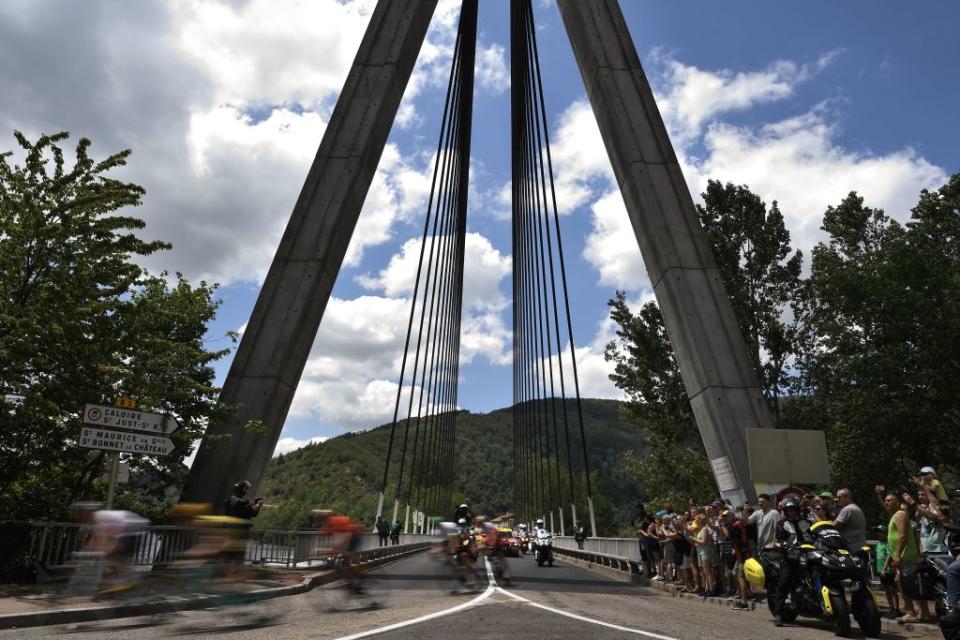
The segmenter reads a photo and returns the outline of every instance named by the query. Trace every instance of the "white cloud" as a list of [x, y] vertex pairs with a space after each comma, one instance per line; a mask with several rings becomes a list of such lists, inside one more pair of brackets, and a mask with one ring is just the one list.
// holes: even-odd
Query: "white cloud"
[[482, 88], [494, 94], [500, 94], [509, 89], [510, 85], [510, 72], [505, 59], [505, 50], [503, 46], [494, 43], [488, 46], [478, 46], [476, 57], [476, 63], [475, 72], [477, 84]]
[[[464, 260], [464, 304], [467, 309], [501, 309], [508, 302], [500, 288], [501, 281], [512, 272], [510, 256], [504, 256], [483, 236], [474, 232], [468, 232], [465, 237]], [[382, 290], [387, 296], [410, 295], [414, 285], [421, 254], [422, 238], [413, 238], [403, 244], [399, 253], [392, 256], [387, 266], [375, 277], [365, 274], [357, 277], [358, 284], [369, 290]], [[422, 278], [425, 278], [431, 255], [431, 241], [429, 237], [423, 255]], [[433, 260], [436, 266], [437, 254], [449, 240], [436, 243]]]
[[710, 126], [703, 138], [707, 153], [701, 161], [689, 161], [688, 178], [695, 193], [703, 191], [709, 178], [745, 184], [768, 201], [777, 199], [795, 247], [803, 249], [807, 255], [814, 244], [825, 237], [819, 229], [826, 206], [837, 204], [853, 189], [865, 197], [869, 205], [885, 209], [888, 214], [902, 221], [908, 218], [922, 188], [937, 188], [947, 180], [947, 174], [943, 169], [932, 164], [909, 147], [884, 154], [850, 151], [837, 142], [838, 126], [831, 121], [832, 113], [828, 107], [820, 106], [800, 116], [753, 128], [717, 124]]
[[[175, 248], [144, 259], [149, 268], [184, 272], [188, 278], [222, 282], [260, 281], [269, 265], [370, 17], [376, 0], [250, 0], [239, 4], [230, 0], [146, 0], [136, 3], [106, 2], [93, 7], [61, 7], [31, 3], [0, 5], [0, 58], [30, 60], [30, 64], [3, 68], [5, 108], [0, 115], [0, 128], [22, 130], [29, 136], [65, 129], [93, 139], [96, 157], [130, 146], [134, 151], [128, 167], [114, 175], [144, 185], [148, 194], [137, 214], [147, 221], [146, 236], [171, 241]], [[430, 173], [429, 159], [388, 146], [367, 198], [346, 257], [347, 266], [357, 265], [368, 247], [389, 241], [396, 223], [422, 206]], [[405, 95], [402, 119], [416, 121], [416, 98], [426, 90], [445, 89], [460, 2], [444, 0], [437, 11]], [[479, 84], [481, 90], [502, 91], [502, 51], [495, 45], [480, 43], [484, 79]]]
[[375, 4], [374, 0], [352, 0], [345, 2], [334, 0], [251, 0], [242, 4], [218, 0], [181, 0], [171, 4], [173, 43], [181, 52], [203, 70], [213, 86], [212, 102], [217, 105], [243, 103], [272, 105], [290, 103], [313, 104], [329, 99], [339, 91], [357, 50]]
[[[410, 299], [420, 251], [420, 239], [407, 240], [379, 274], [359, 276], [357, 280], [366, 290], [384, 295], [366, 295], [353, 299], [331, 297], [291, 409], [290, 416], [312, 418], [348, 429], [365, 428], [385, 423], [392, 419], [397, 393], [397, 385], [410, 313]], [[461, 334], [460, 363], [464, 365], [479, 357], [498, 365], [511, 364], [511, 331], [504, 324], [501, 312], [509, 303], [501, 288], [502, 281], [512, 272], [510, 258], [501, 254], [483, 235], [469, 231], [465, 238], [464, 309]], [[406, 376], [408, 382], [413, 363], [409, 361]]]
[[322, 443], [330, 438], [322, 435], [304, 440], [300, 440], [290, 437], [281, 437], [278, 441], [273, 454], [274, 457], [286, 454], [311, 444]]
[[616, 189], [608, 192], [591, 205], [593, 222], [591, 231], [587, 238], [583, 253], [584, 258], [600, 272], [599, 284], [621, 289], [633, 291], [649, 286], [649, 281], [633, 228], [628, 216], [620, 190]]
[[[839, 141], [841, 117], [829, 103], [819, 104], [798, 115], [772, 122], [736, 126], [720, 121], [721, 115], [792, 96], [796, 86], [830, 64], [840, 54], [839, 50], [822, 55], [815, 63], [806, 65], [780, 60], [759, 71], [704, 70], [654, 55], [655, 62], [665, 67], [654, 88], [690, 190], [698, 200], [709, 178], [747, 185], [767, 201], [778, 200], [792, 236], [793, 245], [808, 254], [813, 245], [824, 238], [819, 228], [825, 208], [840, 201], [851, 189], [862, 193], [870, 204], [901, 220], [907, 218], [921, 188], [939, 187], [946, 179], [946, 172], [908, 147], [884, 154], [846, 149]], [[554, 154], [561, 210], [569, 211], [589, 202], [593, 227], [582, 255], [597, 271], [600, 284], [634, 291], [649, 286], [641, 260], [633, 231], [614, 181], [606, 152], [589, 104], [584, 99], [573, 102], [559, 119]]]
[[661, 90], [658, 94], [658, 104], [670, 128], [675, 144], [684, 145], [701, 133], [704, 125], [717, 115], [728, 112], [746, 110], [756, 105], [785, 99], [793, 95], [796, 86], [827, 66], [841, 54], [839, 49], [819, 57], [815, 64], [809, 65], [787, 60], [779, 60], [772, 63], [765, 69], [756, 71], [735, 71], [725, 69], [710, 71], [684, 64], [671, 57], [664, 57], [654, 51], [654, 62], [662, 64]]

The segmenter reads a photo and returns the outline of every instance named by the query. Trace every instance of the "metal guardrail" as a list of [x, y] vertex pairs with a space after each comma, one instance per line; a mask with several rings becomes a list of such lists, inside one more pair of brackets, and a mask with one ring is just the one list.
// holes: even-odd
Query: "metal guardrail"
[[[554, 548], [568, 555], [598, 564], [643, 576], [645, 571], [639, 538], [587, 538], [584, 542], [584, 549], [580, 550], [574, 538], [567, 536], [554, 536]], [[869, 539], [866, 544], [871, 547], [870, 554], [869, 579], [872, 585], [880, 585], [880, 579], [876, 572], [875, 551], [877, 542]], [[634, 565], [638, 566], [638, 570], [634, 570]]]
[[[639, 538], [608, 538], [598, 537], [596, 538], [587, 538], [584, 542], [584, 547], [582, 551], [587, 552], [626, 559], [636, 562], [642, 562]], [[564, 549], [581, 551], [573, 537], [565, 536], [555, 536], [554, 541], [554, 547]]]
[[[293, 530], [262, 530], [250, 529], [245, 555], [246, 562], [279, 565], [290, 567], [327, 560], [323, 550], [329, 546], [329, 537], [319, 535], [316, 531]], [[79, 523], [44, 522], [30, 522], [30, 545], [28, 559], [49, 569], [73, 565], [72, 556], [81, 549], [93, 532], [93, 526]], [[132, 541], [131, 562], [133, 566], [149, 567], [172, 562], [197, 543], [199, 533], [198, 529], [172, 526], [152, 525], [127, 532]], [[364, 533], [355, 553], [361, 554], [398, 545], [381, 546], [378, 534]], [[434, 536], [418, 534], [400, 534], [399, 547], [432, 541]]]
[[646, 574], [646, 570], [643, 562], [638, 560], [625, 557], [611, 555], [590, 550], [585, 547], [582, 551], [574, 544], [572, 548], [565, 546], [557, 546], [555, 541], [554, 551], [560, 555], [564, 555], [594, 564], [630, 574], [634, 580], [639, 581], [650, 578]]

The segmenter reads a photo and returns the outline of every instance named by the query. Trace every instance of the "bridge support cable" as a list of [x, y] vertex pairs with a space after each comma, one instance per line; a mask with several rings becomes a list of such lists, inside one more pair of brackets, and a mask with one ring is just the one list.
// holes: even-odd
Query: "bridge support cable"
[[[558, 515], [561, 528], [565, 525], [564, 508], [570, 506], [572, 522], [576, 523], [578, 501], [590, 515], [591, 532], [596, 536], [589, 462], [587, 454], [571, 315], [549, 140], [549, 134], [531, 0], [511, 0], [511, 92], [514, 283], [514, 436], [516, 440], [515, 480], [518, 509], [524, 519]], [[571, 444], [570, 429], [579, 429], [579, 448]]]
[[414, 529], [427, 527], [427, 514], [449, 509], [450, 487], [455, 478], [452, 455], [455, 443], [459, 350], [468, 187], [478, 0], [464, 0], [453, 54], [417, 268], [411, 296], [411, 305], [387, 453], [384, 464], [377, 515], [382, 515], [384, 497], [391, 488], [394, 496], [393, 519], [397, 520], [401, 501], [405, 501], [404, 530], [410, 531], [411, 505]]

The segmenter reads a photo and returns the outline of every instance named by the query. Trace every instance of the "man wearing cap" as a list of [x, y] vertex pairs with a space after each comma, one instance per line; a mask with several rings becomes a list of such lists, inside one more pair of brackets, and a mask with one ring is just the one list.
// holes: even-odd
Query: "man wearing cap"
[[832, 492], [828, 491], [823, 491], [818, 494], [821, 500], [821, 506], [823, 507], [824, 513], [828, 520], [834, 520], [838, 515], [839, 510], [834, 503], [834, 496]]
[[948, 503], [948, 498], [945, 490], [941, 483], [937, 478], [934, 468], [925, 465], [920, 471], [924, 486], [935, 495], [937, 499], [943, 503]]

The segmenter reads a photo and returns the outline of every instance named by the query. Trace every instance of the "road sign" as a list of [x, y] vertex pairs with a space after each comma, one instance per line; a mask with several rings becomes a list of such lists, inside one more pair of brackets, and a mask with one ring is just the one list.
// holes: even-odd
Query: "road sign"
[[83, 427], [77, 444], [82, 447], [117, 452], [123, 452], [159, 456], [168, 455], [174, 451], [176, 445], [167, 437], [118, 431], [94, 427]]
[[751, 478], [756, 482], [779, 485], [804, 484], [827, 484], [831, 482], [829, 461], [824, 432], [812, 430], [772, 429], [755, 429], [747, 428], [746, 435]]
[[84, 424], [164, 435], [169, 435], [177, 431], [181, 426], [177, 420], [164, 414], [148, 412], [132, 409], [126, 409], [105, 405], [87, 404], [84, 409], [83, 420]]

